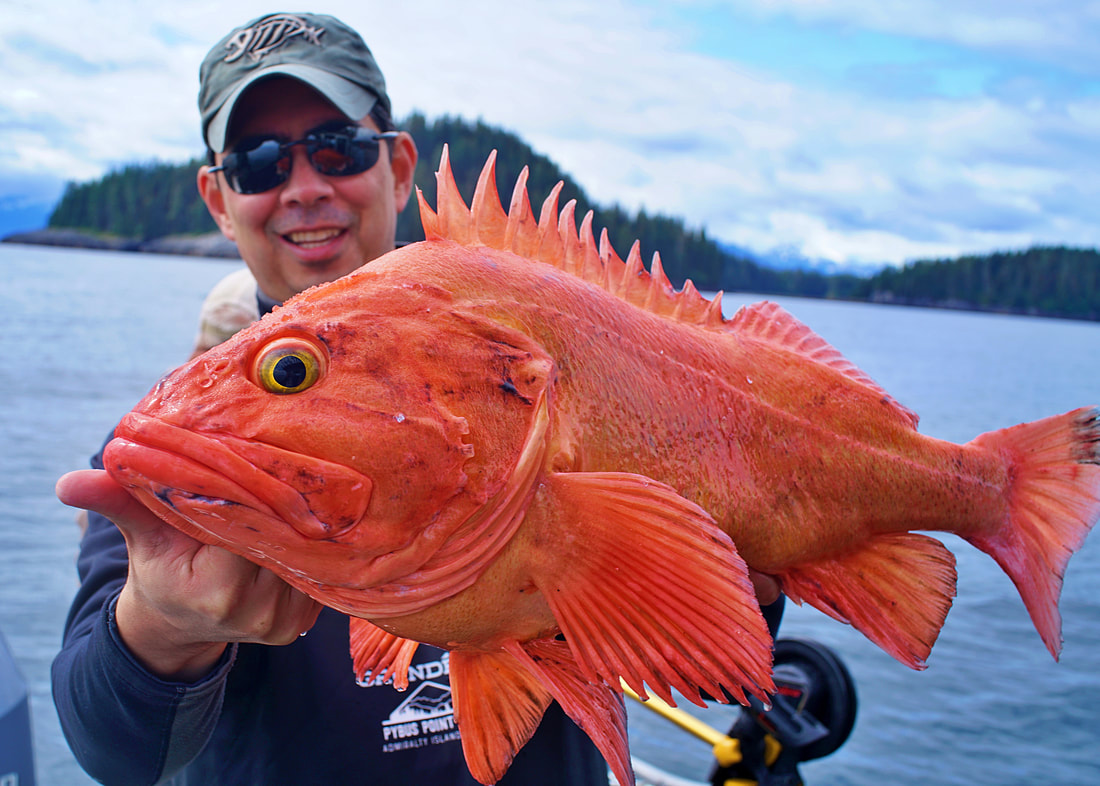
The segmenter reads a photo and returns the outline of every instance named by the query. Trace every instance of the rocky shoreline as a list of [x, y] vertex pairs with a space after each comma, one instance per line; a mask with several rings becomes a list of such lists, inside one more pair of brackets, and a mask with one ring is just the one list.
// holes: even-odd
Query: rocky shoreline
[[200, 235], [178, 235], [145, 240], [96, 235], [72, 229], [43, 229], [16, 233], [4, 237], [0, 242], [115, 251], [124, 251], [204, 257], [237, 259], [239, 255], [235, 244], [217, 232]]

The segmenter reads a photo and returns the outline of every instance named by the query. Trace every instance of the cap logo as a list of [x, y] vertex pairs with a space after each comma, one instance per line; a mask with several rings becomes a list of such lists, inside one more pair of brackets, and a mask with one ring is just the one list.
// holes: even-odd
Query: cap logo
[[324, 32], [324, 27], [310, 27], [301, 17], [285, 14], [268, 16], [254, 26], [241, 30], [228, 40], [225, 46], [230, 51], [224, 59], [226, 63], [234, 62], [247, 54], [252, 61], [258, 61], [268, 53], [299, 36], [311, 44], [320, 45], [320, 37]]

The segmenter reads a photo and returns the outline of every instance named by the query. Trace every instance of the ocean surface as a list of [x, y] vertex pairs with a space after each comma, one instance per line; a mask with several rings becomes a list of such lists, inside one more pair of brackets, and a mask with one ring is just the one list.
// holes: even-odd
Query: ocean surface
[[[6, 341], [0, 379], [0, 626], [31, 689], [38, 782], [47, 786], [91, 783], [76, 765], [62, 737], [50, 696], [49, 669], [76, 582], [75, 561], [79, 534], [73, 511], [57, 502], [52, 489], [58, 475], [84, 466], [114, 424], [163, 373], [185, 358], [193, 344], [199, 303], [212, 284], [240, 263], [0, 244], [0, 333]], [[788, 607], [780, 635], [822, 641], [841, 657], [855, 678], [860, 710], [852, 736], [837, 753], [801, 768], [807, 784], [928, 784], [969, 786], [1035, 783], [1076, 785], [1100, 783], [1100, 535], [1094, 534], [1070, 563], [1061, 602], [1065, 648], [1056, 664], [1040, 642], [1011, 582], [990, 559], [955, 537], [943, 538], [958, 557], [959, 594], [925, 672], [914, 672], [897, 663], [852, 630], [809, 608]], [[1100, 401], [1100, 324], [782, 298], [781, 302], [921, 416], [923, 433], [963, 442], [979, 433]], [[633, 754], [686, 779], [703, 779], [710, 768], [710, 748], [637, 704], [629, 703]], [[738, 710], [726, 707], [703, 710], [684, 706], [724, 732]], [[727, 295], [727, 314], [756, 296]]]

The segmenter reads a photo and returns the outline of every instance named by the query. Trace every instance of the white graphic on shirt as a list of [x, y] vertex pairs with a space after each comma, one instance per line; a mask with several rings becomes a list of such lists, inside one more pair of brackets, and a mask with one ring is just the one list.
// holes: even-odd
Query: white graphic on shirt
[[[417, 682], [428, 680], [439, 679], [443, 677], [449, 677], [449, 652], [444, 651], [439, 660], [411, 664], [408, 668], [408, 678], [410, 685]], [[385, 680], [378, 678], [371, 679], [368, 673], [367, 679], [357, 681], [359, 687], [369, 688], [389, 684], [393, 678]]]
[[[449, 684], [441, 679], [449, 677], [449, 653], [444, 652], [440, 660], [414, 664], [409, 667], [409, 686], [415, 686], [410, 693], [393, 692], [393, 696], [402, 700], [382, 723], [383, 752], [387, 753], [456, 741], [461, 738], [454, 719], [452, 694]], [[383, 686], [382, 682], [368, 680], [359, 683], [361, 687], [371, 688]]]

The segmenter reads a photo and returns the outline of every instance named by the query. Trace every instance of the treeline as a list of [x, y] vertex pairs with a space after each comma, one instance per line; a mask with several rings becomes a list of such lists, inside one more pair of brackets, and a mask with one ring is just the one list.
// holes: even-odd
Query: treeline
[[1050, 316], [1094, 320], [1100, 319], [1100, 253], [1093, 249], [1078, 249], [1063, 247], [1037, 247], [1024, 251], [995, 253], [987, 255], [912, 262], [901, 268], [887, 268], [858, 283], [852, 294], [857, 298], [880, 302]]
[[[1097, 251], [1055, 247], [911, 263], [901, 268], [886, 268], [871, 277], [769, 268], [724, 249], [701, 229], [689, 229], [681, 219], [642, 211], [632, 213], [617, 205], [595, 205], [575, 180], [512, 133], [477, 122], [447, 116], [431, 120], [414, 113], [401, 124], [416, 140], [420, 156], [414, 180], [432, 206], [436, 204], [435, 170], [446, 142], [456, 183], [468, 204], [489, 151], [497, 150], [497, 187], [506, 205], [522, 166], [529, 167], [528, 190], [536, 216], [545, 197], [558, 181], [564, 182], [558, 206], [576, 199], [576, 223], [591, 209], [596, 233], [606, 227], [613, 246], [624, 258], [637, 238], [647, 265], [654, 251], [659, 251], [667, 274], [677, 288], [690, 278], [700, 289], [857, 300], [1023, 313], [1100, 320], [1100, 255]], [[147, 241], [174, 235], [201, 235], [218, 231], [197, 193], [194, 176], [203, 161], [197, 158], [183, 164], [148, 163], [128, 165], [92, 182], [69, 184], [49, 220], [49, 227]], [[398, 218], [397, 239], [412, 241], [424, 238], [414, 198]]]
[[150, 163], [126, 165], [94, 181], [82, 183], [69, 182], [58, 204], [49, 218], [48, 227], [52, 229], [70, 229], [144, 241], [171, 235], [202, 234], [218, 230], [197, 192], [196, 171], [206, 161], [196, 158], [185, 164]]
[[[616, 205], [607, 207], [594, 204], [572, 178], [513, 134], [484, 124], [450, 117], [429, 120], [416, 112], [400, 125], [413, 135], [420, 153], [415, 179], [431, 205], [435, 204], [435, 172], [444, 143], [448, 145], [452, 170], [462, 195], [468, 202], [489, 152], [497, 149], [497, 186], [506, 205], [521, 168], [529, 168], [528, 189], [535, 212], [556, 182], [564, 181], [559, 206], [575, 198], [577, 224], [592, 209], [596, 233], [606, 227], [613, 246], [624, 258], [636, 238], [647, 264], [655, 251], [659, 251], [667, 274], [677, 287], [689, 278], [701, 289], [724, 289], [776, 294], [838, 295], [836, 280], [819, 274], [769, 270], [750, 260], [725, 251], [702, 230], [689, 229], [681, 219], [640, 211], [633, 214]], [[70, 229], [145, 240], [172, 235], [202, 234], [217, 231], [197, 193], [194, 174], [203, 161], [197, 158], [184, 164], [149, 163], [128, 165], [92, 182], [69, 184], [48, 222], [51, 229]], [[398, 218], [397, 239], [413, 241], [424, 238], [414, 199]]]

